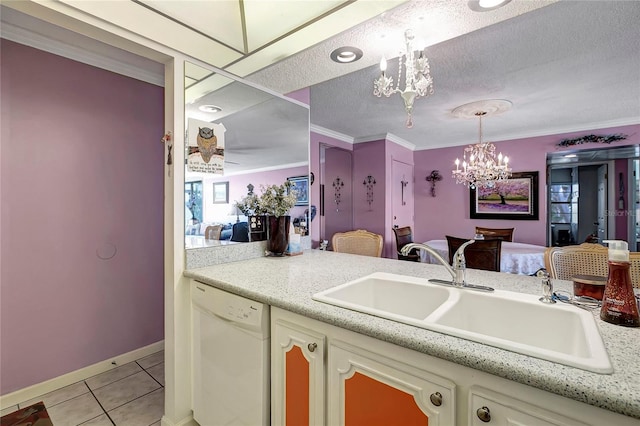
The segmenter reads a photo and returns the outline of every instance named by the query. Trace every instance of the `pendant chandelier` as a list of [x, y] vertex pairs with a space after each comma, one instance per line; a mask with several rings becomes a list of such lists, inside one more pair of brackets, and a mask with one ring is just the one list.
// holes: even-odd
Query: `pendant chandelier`
[[[374, 80], [374, 95], [378, 97], [384, 96], [389, 97], [395, 93], [399, 93], [404, 103], [407, 114], [407, 119], [406, 124], [407, 128], [413, 127], [412, 115], [414, 102], [417, 98], [426, 97], [434, 93], [433, 86], [433, 79], [430, 74], [430, 68], [428, 60], [421, 51], [417, 58], [413, 48], [413, 41], [415, 37], [412, 30], [408, 28], [405, 32], [406, 51], [400, 53], [398, 67], [398, 76], [395, 88], [393, 86], [393, 77], [387, 77], [385, 72], [387, 67], [386, 61], [383, 57], [380, 64], [381, 72], [381, 76]], [[405, 70], [405, 85], [404, 89], [400, 88], [403, 65]]]
[[460, 184], [467, 185], [472, 189], [489, 187], [493, 187], [496, 181], [508, 179], [511, 175], [511, 168], [508, 167], [509, 159], [500, 152], [496, 158], [496, 146], [489, 142], [483, 142], [482, 137], [482, 120], [483, 116], [487, 115], [487, 111], [475, 111], [474, 115], [478, 117], [479, 121], [479, 142], [474, 145], [470, 145], [464, 149], [462, 165], [459, 159], [455, 160], [456, 169], [452, 171], [452, 177], [456, 179], [456, 183]]

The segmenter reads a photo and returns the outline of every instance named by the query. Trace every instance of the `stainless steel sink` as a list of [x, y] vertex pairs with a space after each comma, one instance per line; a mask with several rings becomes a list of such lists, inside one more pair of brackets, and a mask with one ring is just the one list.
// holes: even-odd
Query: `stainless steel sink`
[[489, 293], [478, 292], [452, 287], [440, 286], [430, 283], [425, 279], [386, 273], [376, 273], [312, 295], [314, 300], [373, 315], [543, 359], [598, 373], [609, 374], [614, 372], [592, 313], [568, 304], [544, 304], [539, 301], [539, 296], [499, 290]]

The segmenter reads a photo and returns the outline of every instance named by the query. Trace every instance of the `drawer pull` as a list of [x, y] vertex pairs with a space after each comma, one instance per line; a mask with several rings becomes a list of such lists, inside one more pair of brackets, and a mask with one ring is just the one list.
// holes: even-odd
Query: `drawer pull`
[[476, 411], [478, 417], [481, 421], [486, 423], [491, 421], [491, 417], [489, 408], [485, 406], [484, 406], [480, 408]]
[[441, 406], [442, 402], [442, 394], [439, 392], [435, 392], [430, 395], [430, 399], [431, 403], [435, 406]]
[[317, 347], [317, 344], [315, 343], [309, 343], [308, 345], [308, 349], [310, 352], [314, 352]]

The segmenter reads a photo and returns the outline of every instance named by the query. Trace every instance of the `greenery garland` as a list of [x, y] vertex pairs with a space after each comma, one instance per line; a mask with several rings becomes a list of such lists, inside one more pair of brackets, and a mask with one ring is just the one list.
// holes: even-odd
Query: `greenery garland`
[[628, 135], [620, 134], [608, 135], [604, 136], [600, 135], [601, 136], [590, 134], [592, 135], [583, 136], [578, 138], [572, 139], [565, 139], [558, 143], [557, 146], [565, 147], [568, 146], [578, 145], [586, 143], [600, 143], [609, 144], [616, 141], [626, 139]]

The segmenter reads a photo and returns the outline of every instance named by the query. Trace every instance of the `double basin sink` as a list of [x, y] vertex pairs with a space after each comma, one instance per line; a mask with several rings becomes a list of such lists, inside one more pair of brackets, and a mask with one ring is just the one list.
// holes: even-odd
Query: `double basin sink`
[[564, 303], [546, 304], [539, 301], [539, 296], [498, 290], [489, 293], [432, 284], [425, 279], [386, 273], [375, 273], [312, 295], [314, 300], [392, 320], [538, 358], [601, 374], [611, 374], [613, 370], [592, 312]]

